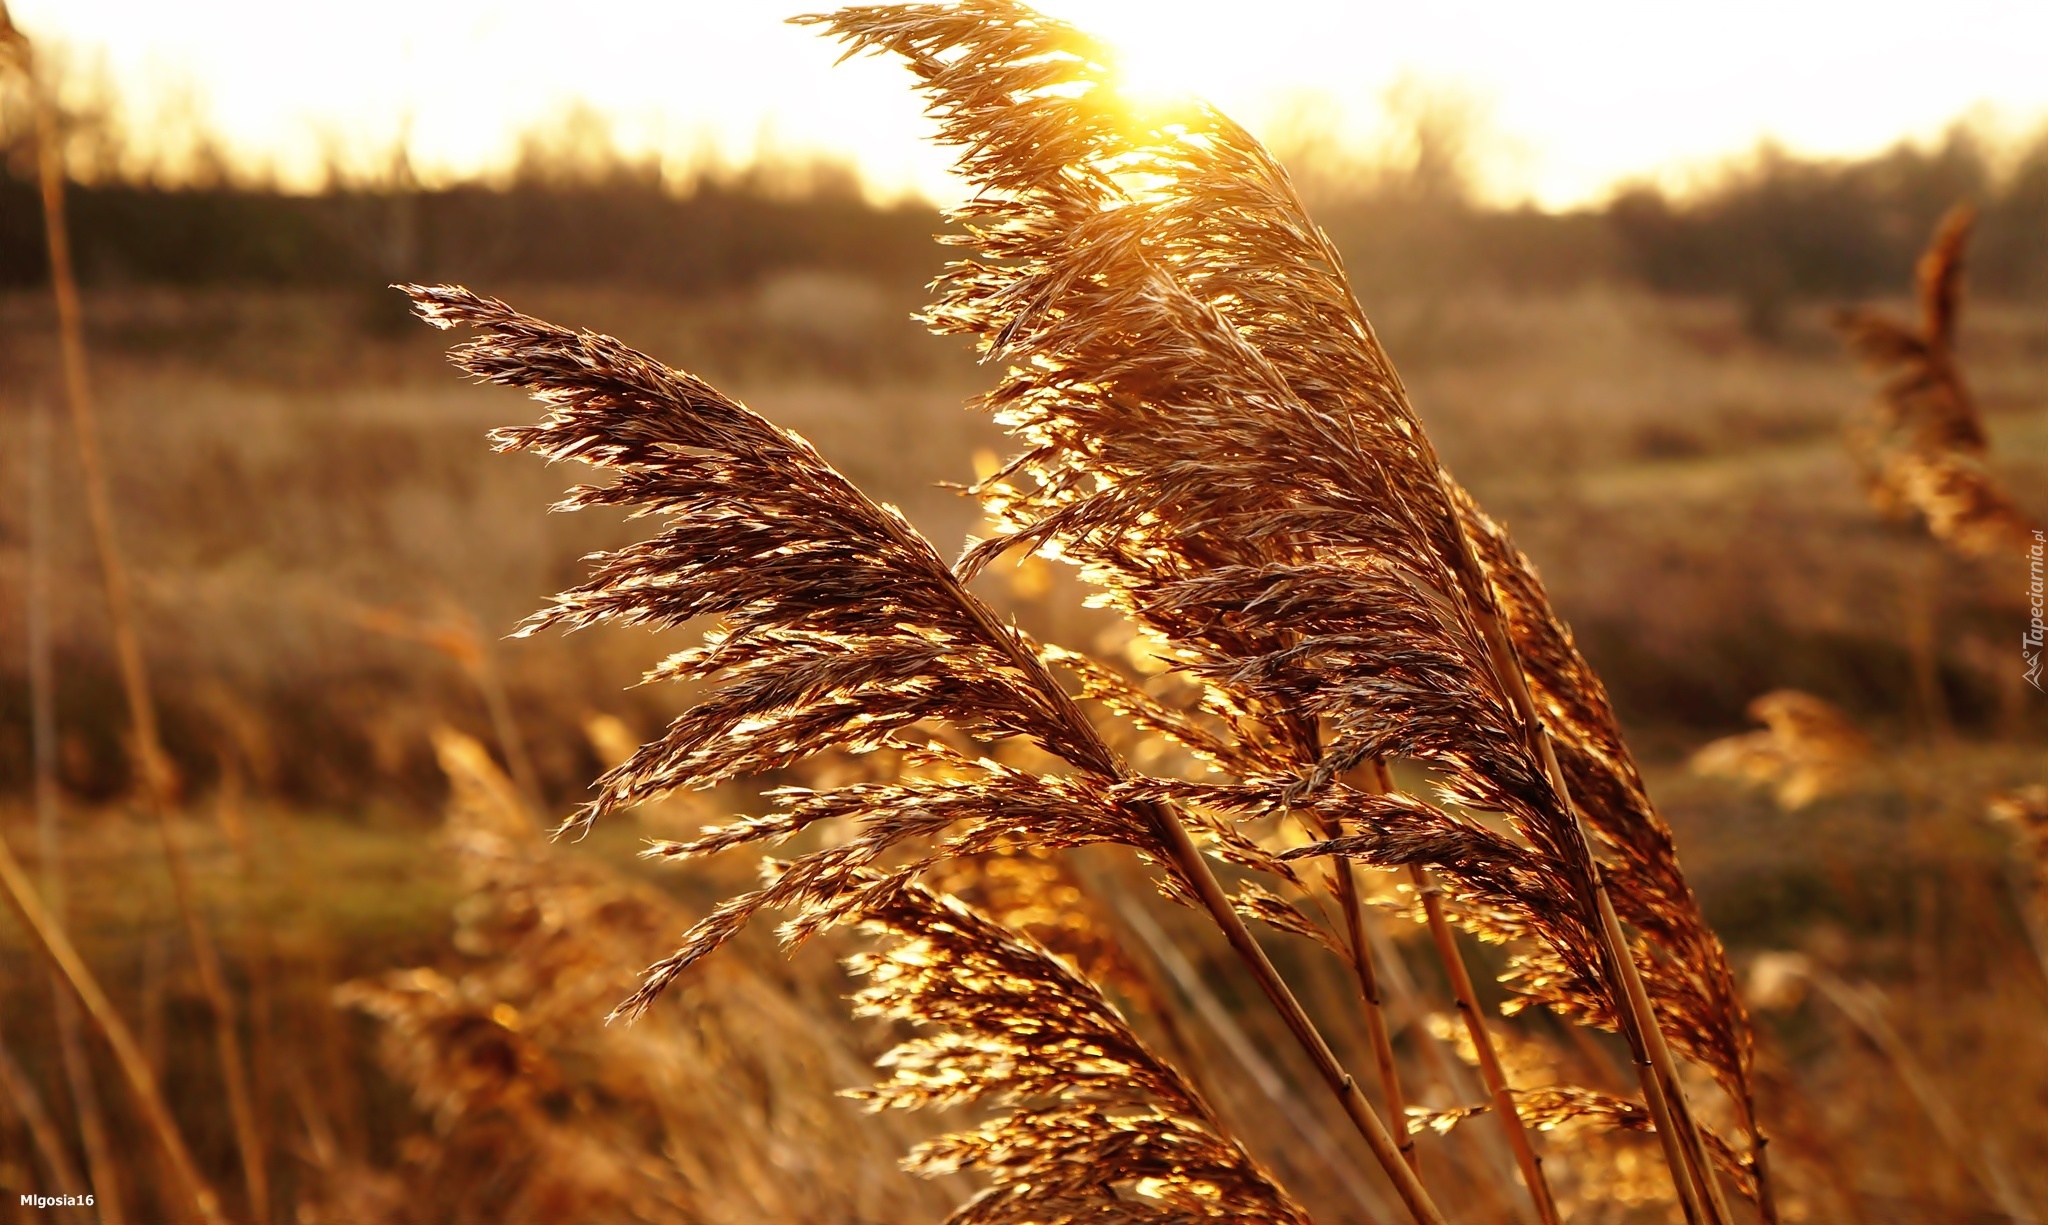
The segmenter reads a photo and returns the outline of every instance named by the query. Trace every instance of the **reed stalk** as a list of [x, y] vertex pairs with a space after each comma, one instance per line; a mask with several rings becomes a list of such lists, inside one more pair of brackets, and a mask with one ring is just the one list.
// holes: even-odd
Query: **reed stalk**
[[1385, 1013], [1378, 973], [1366, 928], [1359, 880], [1355, 864], [1346, 858], [1337, 865], [1335, 881], [1337, 900], [1343, 912], [1350, 962], [1359, 990], [1365, 1020], [1373, 1050], [1391, 1129], [1405, 1160], [1419, 1177], [1421, 1170], [1419, 1157], [1407, 1116], [1407, 1104], [1401, 1085]]
[[[1171, 862], [1193, 888], [1198, 900], [1212, 919], [1374, 1155], [1417, 1225], [1443, 1225], [1446, 1221], [1386, 1123], [1382, 1121], [1240, 915], [1189, 832], [1186, 822], [1168, 803], [1149, 801], [1140, 803]], [[1003, 649], [1019, 672], [1029, 677], [1070, 735], [1097, 760], [1099, 770], [1106, 778], [1129, 781], [1122, 764], [1040, 656], [1030, 651], [996, 619], [993, 611], [956, 582], [950, 588], [962, 611]]]
[[9, 847], [0, 839], [0, 888], [40, 951], [63, 978], [112, 1051], [145, 1120], [170, 1163], [176, 1179], [200, 1219], [208, 1225], [228, 1225], [217, 1197], [198, 1169], [139, 1045], [60, 925], [50, 913]]
[[[1472, 1101], [1478, 1094], [1471, 1085], [1462, 1062], [1447, 1054], [1443, 1043], [1425, 1023], [1430, 1010], [1424, 1006], [1420, 989], [1392, 941], [1381, 929], [1367, 928], [1368, 936], [1374, 941], [1376, 965], [1384, 967], [1383, 980], [1391, 989], [1396, 1005], [1396, 1030], [1409, 1029], [1415, 1034], [1415, 1046], [1431, 1081], [1443, 1088], [1450, 1103]], [[1512, 1152], [1499, 1136], [1484, 1131], [1464, 1130], [1459, 1133], [1470, 1149], [1460, 1160], [1461, 1168], [1467, 1172], [1469, 1185], [1476, 1187], [1495, 1217], [1504, 1220], [1522, 1220], [1521, 1214], [1511, 1206], [1500, 1185], [1514, 1183]]]
[[31, 1139], [58, 1191], [71, 1194], [83, 1184], [66, 1145], [39, 1092], [4, 1040], [0, 1038], [0, 1092], [28, 1129]]
[[[1444, 911], [1440, 891], [1424, 865], [1410, 865], [1410, 878], [1423, 903], [1432, 941], [1452, 990], [1456, 1006], [1477, 1054], [1483, 1081], [1541, 1225], [1561, 1225], [1555, 1199], [1512, 1096], [1466, 966]], [[1387, 795], [1395, 789], [1384, 759], [1371, 760], [1366, 780], [1367, 790]]]
[[[1613, 903], [1604, 870], [1592, 854], [1592, 840], [1561, 767], [1550, 735], [1537, 712], [1525, 673], [1504, 627], [1489, 605], [1481, 605], [1473, 610], [1490, 650], [1493, 668], [1512, 700], [1554, 791], [1570, 812], [1579, 843], [1575, 849], [1591, 876], [1603, 953], [1621, 1012], [1622, 1029], [1634, 1053], [1640, 1083], [1669, 1166], [1682, 1210], [1690, 1222], [1729, 1225], [1730, 1219], [1684, 1094], [1677, 1070]], [[1467, 540], [1468, 562], [1478, 569]]]
[[[239, 894], [236, 918], [241, 936], [241, 956], [248, 983], [248, 1020], [251, 1062], [250, 1077], [252, 1101], [259, 1103], [273, 1101], [275, 1056], [273, 1037], [274, 1005], [271, 971], [274, 956], [270, 926], [258, 916], [259, 871], [254, 854], [248, 820], [244, 807], [243, 771], [228, 754], [223, 753], [217, 810], [221, 832], [235, 859]], [[255, 1220], [266, 1220], [270, 1215], [270, 1204], [254, 1209]]]
[[1420, 866], [1410, 866], [1410, 878], [1422, 902], [1432, 940], [1449, 982], [1461, 1021], [1474, 1046], [1481, 1077], [1539, 1220], [1545, 1225], [1560, 1225], [1561, 1219], [1545, 1173], [1541, 1155], [1537, 1153], [1519, 1113], [1466, 964], [1444, 910], [1441, 889], [1427, 870]]
[[[1421, 1171], [1420, 1159], [1408, 1120], [1406, 1099], [1402, 1090], [1384, 1006], [1381, 987], [1365, 919], [1357, 866], [1348, 858], [1339, 858], [1333, 866], [1332, 887], [1345, 922], [1346, 956], [1359, 991], [1362, 1012], [1375, 1061], [1390, 1130], [1402, 1157], [1419, 1178]], [[1342, 833], [1341, 829], [1317, 821], [1317, 834], [1326, 838]]]
[[[67, 921], [60, 791], [57, 776], [57, 732], [50, 618], [51, 509], [49, 504], [50, 422], [40, 399], [31, 407], [29, 473], [30, 498], [26, 620], [30, 693], [31, 747], [41, 884], [46, 899], [59, 924]], [[59, 977], [52, 973], [53, 1016], [62, 1066], [76, 1115], [101, 1225], [121, 1225], [125, 1222], [119, 1172], [109, 1140], [89, 1058], [80, 1040], [77, 1009]]]
[[1197, 968], [1137, 900], [1121, 895], [1114, 897], [1115, 908], [1125, 924], [1152, 955], [1240, 1067], [1264, 1095], [1287, 1126], [1323, 1160], [1365, 1210], [1375, 1218], [1385, 1213], [1385, 1205], [1345, 1158], [1328, 1131], [1314, 1115], [1306, 1113], [1286, 1082], [1207, 984]]
[[13, 47], [31, 95], [35, 126], [38, 174], [67, 400], [78, 448], [83, 489], [106, 597], [120, 676], [131, 722], [132, 748], [146, 801], [155, 818], [181, 919], [188, 934], [214, 1023], [215, 1042], [243, 1167], [245, 1187], [257, 1225], [264, 1225], [269, 1195], [261, 1135], [249, 1090], [233, 1000], [215, 947], [204, 922], [174, 830], [170, 768], [162, 744], [135, 615], [131, 579], [119, 546], [89, 379], [81, 300], [72, 263], [64, 195], [65, 176], [54, 104], [38, 77], [28, 43], [0, 6], [0, 33]]

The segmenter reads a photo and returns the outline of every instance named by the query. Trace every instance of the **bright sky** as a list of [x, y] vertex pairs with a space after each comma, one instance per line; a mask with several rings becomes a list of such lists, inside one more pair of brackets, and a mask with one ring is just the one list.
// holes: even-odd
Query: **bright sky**
[[[1328, 126], [1357, 135], [1374, 132], [1388, 87], [1401, 79], [1474, 99], [1487, 120], [1487, 183], [1495, 195], [1559, 205], [1594, 199], [1619, 179], [1677, 173], [1751, 150], [1764, 137], [1809, 154], [1867, 154], [1902, 137], [1929, 138], [1965, 112], [2020, 133], [2048, 120], [2048, 3], [2043, 0], [1693, 0], [1373, 0], [1044, 0], [1042, 7], [1126, 46], [1141, 70], [1185, 84], [1258, 130], [1309, 104], [1327, 109]], [[323, 144], [360, 151], [386, 147], [408, 130], [415, 163], [429, 179], [503, 165], [518, 135], [581, 101], [612, 117], [622, 148], [656, 150], [678, 169], [709, 153], [742, 163], [758, 148], [852, 157], [878, 190], [957, 197], [901, 69], [881, 61], [832, 66], [836, 49], [815, 34], [780, 23], [807, 0], [354, 0], [347, 4], [259, 0], [12, 0], [17, 22], [30, 33], [103, 65], [134, 99], [193, 98], [234, 149], [303, 179], [317, 164]]]

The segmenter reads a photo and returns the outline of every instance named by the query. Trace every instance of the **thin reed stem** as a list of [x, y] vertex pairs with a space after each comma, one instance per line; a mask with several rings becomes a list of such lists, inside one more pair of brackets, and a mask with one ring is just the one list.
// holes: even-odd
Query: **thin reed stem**
[[[1646, 1048], [1644, 1089], [1653, 1113], [1667, 1115], [1698, 1209], [1717, 1225], [1727, 1225], [1732, 1219], [1676, 1070], [1676, 1064], [1654, 1010], [1606, 885], [1605, 872], [1595, 865], [1596, 897], [1605, 942], [1613, 952], [1637, 1042]], [[1661, 1121], [1658, 1125], [1661, 1134], [1667, 1124]]]
[[[253, 1103], [272, 1101], [274, 1057], [272, 1037], [273, 1001], [270, 978], [272, 955], [269, 926], [256, 916], [258, 872], [251, 846], [250, 832], [243, 808], [243, 774], [233, 762], [224, 759], [217, 810], [223, 835], [232, 850], [236, 862], [239, 890], [235, 925], [240, 928], [242, 960], [248, 982], [248, 1018], [251, 1044], [250, 1095]], [[271, 1206], [265, 1202], [251, 1209], [256, 1222], [268, 1220]]]
[[1306, 1112], [1281, 1075], [1264, 1056], [1227, 1007], [1215, 995], [1182, 950], [1134, 898], [1114, 894], [1114, 907], [1124, 923], [1159, 963], [1239, 1066], [1273, 1105], [1280, 1118], [1326, 1163], [1373, 1218], [1385, 1213], [1385, 1206], [1346, 1160], [1319, 1119]]
[[175, 901], [184, 922], [203, 990], [212, 1011], [215, 1043], [226, 1086], [230, 1115], [241, 1157], [245, 1186], [253, 1221], [260, 1225], [267, 1221], [268, 1183], [262, 1139], [252, 1100], [234, 1004], [218, 952], [205, 925], [188, 866], [167, 813], [158, 822], [165, 859], [172, 878]]
[[[1488, 648], [1491, 665], [1510, 698], [1555, 793], [1570, 814], [1578, 842], [1577, 853], [1591, 880], [1599, 925], [1597, 929], [1622, 1024], [1636, 1060], [1640, 1082], [1662, 1144], [1681, 1206], [1691, 1224], [1731, 1225], [1671, 1056], [1612, 901], [1604, 871], [1592, 853], [1592, 840], [1557, 757], [1552, 740], [1535, 707], [1527, 678], [1505, 629], [1488, 603], [1469, 601]], [[1476, 574], [1477, 564], [1466, 538], [1466, 565]]]
[[[49, 502], [50, 424], [46, 408], [39, 399], [31, 409], [29, 470], [30, 497], [27, 590], [27, 628], [31, 718], [31, 748], [41, 884], [47, 902], [60, 924], [67, 920], [60, 796], [57, 778], [57, 733], [49, 608], [51, 513]], [[119, 1170], [111, 1147], [88, 1056], [81, 1042], [76, 1008], [60, 977], [53, 972], [51, 979], [54, 1020], [61, 1062], [77, 1119], [101, 1225], [125, 1225]]]
[[143, 789], [158, 826], [176, 901], [193, 947], [203, 989], [213, 1015], [216, 1043], [243, 1168], [246, 1191], [259, 1225], [269, 1198], [261, 1138], [250, 1096], [234, 1008], [215, 948], [199, 912], [173, 828], [169, 765], [162, 746], [147, 670], [135, 621], [131, 581], [119, 547], [91, 392], [83, 331], [82, 308], [71, 257], [64, 198], [64, 176], [54, 107], [33, 70], [25, 39], [14, 33], [33, 99], [40, 187], [68, 404], [77, 441], [88, 514], [100, 564], [119, 667]]
[[[1447, 1055], [1443, 1043], [1425, 1023], [1429, 1010], [1423, 1005], [1420, 989], [1389, 936], [1381, 929], [1366, 929], [1375, 946], [1376, 965], [1384, 967], [1383, 980], [1391, 990], [1395, 1004], [1396, 1030], [1412, 1029], [1416, 1048], [1431, 1081], [1445, 1090], [1449, 1102], [1468, 1102], [1477, 1095], [1463, 1064]], [[1457, 1158], [1470, 1186], [1476, 1188], [1494, 1217], [1501, 1220], [1521, 1220], [1520, 1214], [1510, 1206], [1500, 1184], [1514, 1182], [1512, 1155], [1498, 1135], [1483, 1130], [1460, 1128], [1445, 1140], [1461, 1139], [1467, 1151]]]
[[1356, 864], [1345, 858], [1336, 865], [1336, 893], [1343, 910], [1352, 968], [1359, 988], [1364, 1016], [1374, 1053], [1391, 1129], [1406, 1161], [1419, 1177], [1421, 1170], [1419, 1156], [1408, 1122], [1406, 1100], [1401, 1086], [1384, 1008], [1379, 978], [1366, 928]]
[[[1307, 1012], [1242, 919], [1177, 812], [1168, 804], [1148, 801], [1141, 805], [1162, 847], [1226, 939], [1372, 1151], [1418, 1225], [1438, 1225], [1446, 1220], [1403, 1154], [1385, 1122], [1378, 1117]], [[1037, 655], [1030, 651], [957, 581], [951, 589], [960, 608], [1003, 650], [1021, 673], [1030, 677], [1077, 742], [1088, 746], [1099, 774], [1122, 781], [1127, 775], [1123, 766], [1090, 721]]]
[[[1373, 1050], [1391, 1132], [1404, 1159], [1419, 1178], [1421, 1171], [1419, 1156], [1407, 1117], [1405, 1096], [1402, 1090], [1386, 1018], [1379, 979], [1366, 926], [1361, 892], [1355, 863], [1347, 857], [1339, 857], [1334, 864], [1333, 880], [1334, 892], [1344, 917], [1350, 964], [1359, 989], [1362, 1013]], [[1327, 838], [1344, 832], [1319, 819], [1312, 819], [1317, 836]]]
[[114, 1054], [147, 1123], [161, 1145], [179, 1183], [202, 1221], [209, 1225], [228, 1225], [217, 1197], [196, 1166], [145, 1057], [128, 1028], [65, 933], [52, 916], [9, 847], [0, 838], [0, 888], [42, 953], [62, 976]]
[[1238, 914], [1180, 819], [1164, 805], [1150, 805], [1155, 824], [1176, 865], [1193, 884], [1201, 901], [1305, 1053], [1370, 1147], [1416, 1222], [1436, 1223], [1445, 1221], [1387, 1128], [1366, 1101], [1354, 1078], [1344, 1068], [1307, 1013]]
[[68, 1193], [83, 1185], [69, 1152], [39, 1092], [4, 1040], [0, 1038], [0, 1091], [28, 1129], [34, 1146], [43, 1160], [49, 1174], [61, 1191]]
[[[1425, 866], [1410, 865], [1410, 877], [1422, 901], [1433, 943], [1453, 992], [1454, 1001], [1477, 1054], [1484, 1086], [1493, 1104], [1512, 1155], [1542, 1225], [1561, 1225], [1561, 1218], [1541, 1162], [1517, 1109], [1469, 973], [1442, 905], [1441, 891]], [[1386, 795], [1394, 790], [1392, 777], [1383, 759], [1373, 759], [1365, 776], [1367, 790]]]
[[1472, 980], [1444, 908], [1440, 888], [1426, 868], [1411, 865], [1410, 876], [1422, 902], [1433, 942], [1450, 984], [1459, 1016], [1474, 1046], [1482, 1079], [1540, 1221], [1545, 1225], [1560, 1225], [1561, 1217], [1538, 1154], [1523, 1123], [1493, 1041]]

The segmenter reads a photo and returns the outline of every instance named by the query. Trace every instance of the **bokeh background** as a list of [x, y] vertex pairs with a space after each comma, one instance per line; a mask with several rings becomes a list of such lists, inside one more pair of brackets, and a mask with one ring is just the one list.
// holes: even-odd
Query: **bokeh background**
[[[459, 281], [553, 321], [605, 331], [739, 394], [951, 550], [978, 527], [973, 504], [942, 486], [990, 469], [1004, 442], [966, 403], [994, 374], [914, 321], [956, 193], [897, 69], [851, 64], [756, 4], [722, 12], [371, 5], [337, 16], [111, 4], [17, 6], [54, 97], [108, 476], [200, 893], [241, 999], [273, 1174], [265, 1205], [230, 1199], [246, 1220], [508, 1220], [932, 1219], [947, 1196], [893, 1174], [894, 1130], [849, 1151], [831, 1091], [857, 1083], [879, 1037], [839, 1019], [829, 955], [782, 967], [763, 943], [628, 1053], [594, 1036], [606, 990], [548, 999], [531, 925], [589, 911], [603, 933], [565, 962], [600, 987], [629, 979], [725, 880], [648, 875], [630, 864], [631, 826], [552, 852], [518, 841], [521, 876], [440, 833], [453, 778], [548, 818], [566, 814], [606, 762], [687, 704], [689, 694], [634, 682], [673, 643], [622, 630], [507, 640], [518, 620], [634, 525], [543, 513], [569, 475], [489, 451], [485, 430], [531, 416], [513, 394], [464, 385], [389, 283]], [[1878, 993], [1881, 1025], [1775, 978], [1758, 1002], [1815, 1219], [1997, 1220], [2001, 1176], [2048, 1213], [2048, 1003], [2023, 854], [1984, 814], [1989, 797], [2044, 781], [2044, 700], [2023, 678], [2024, 558], [1966, 558], [1871, 504], [1848, 443], [1876, 389], [1829, 324], [1845, 305], [1908, 310], [1915, 257], [1951, 205], [1977, 206], [1959, 351], [1990, 436], [1991, 469], [2036, 524], [2048, 508], [2048, 80], [2021, 50], [2048, 38], [2031, 6], [1987, 3], [1938, 15], [1808, 3], [1670, 21], [1569, 5], [1549, 26], [1482, 4], [1425, 21], [1282, 3], [1256, 22], [1226, 6], [1048, 5], [1125, 41], [1138, 63], [1241, 109], [1297, 175], [1451, 468], [1532, 555], [1627, 722], [1710, 915], [1744, 966], [1803, 965]], [[0, 830], [35, 863], [25, 617], [32, 466], [43, 466], [70, 922], [169, 1084], [208, 1171], [239, 1189], [235, 1135], [220, 1108], [205, 1001], [137, 792], [106, 607], [65, 417], [26, 86], [10, 77], [0, 98]], [[1803, 804], [1686, 767], [1700, 745], [1748, 729], [1753, 698], [1789, 687], [1828, 701], [1870, 746]], [[26, 939], [7, 928], [0, 1036], [60, 1130], [69, 1126], [48, 994]], [[1048, 638], [1115, 651], [1124, 631], [1037, 560], [985, 580], [991, 598]], [[0, 1107], [0, 1217], [50, 1177], [18, 1097]], [[470, 1080], [420, 1071], [419, 1052], [471, 1013], [502, 1030]], [[723, 1087], [775, 1142], [720, 1156], [718, 1114], [662, 1102]], [[1584, 1219], [1659, 1219], [1655, 1199], [1588, 1194]], [[156, 1220], [158, 1172], [128, 1164], [127, 1220]], [[656, 829], [759, 800], [736, 792], [646, 818]], [[575, 1174], [538, 1189], [508, 1174], [508, 1151]], [[676, 1185], [627, 1204], [593, 1188], [643, 1177]], [[146, 1149], [108, 1073], [108, 1126]], [[628, 1116], [637, 1133], [560, 1149]], [[380, 974], [420, 966], [407, 995]], [[654, 1059], [663, 1085], [624, 1088]], [[493, 1007], [547, 1014], [522, 1030]]]

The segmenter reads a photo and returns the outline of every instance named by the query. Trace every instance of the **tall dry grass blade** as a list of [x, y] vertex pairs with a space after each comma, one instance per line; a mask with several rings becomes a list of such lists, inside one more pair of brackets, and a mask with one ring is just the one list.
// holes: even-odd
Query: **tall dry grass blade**
[[235, 1004], [218, 951], [205, 921], [200, 900], [168, 809], [159, 808], [157, 822], [164, 856], [172, 880], [174, 901], [181, 915], [210, 1012], [216, 1056], [220, 1064], [231, 1125], [235, 1135], [244, 1178], [244, 1189], [254, 1225], [264, 1225], [268, 1221], [269, 1183], [263, 1136], [250, 1088]]
[[[969, 573], [1011, 547], [1037, 548], [1075, 561], [1121, 611], [1173, 643], [1255, 770], [1227, 803], [1241, 810], [1258, 794], [1269, 812], [1303, 808], [1310, 797], [1350, 797], [1334, 780], [1370, 757], [1414, 757], [1451, 775], [1459, 803], [1506, 813], [1529, 848], [1495, 846], [1442, 815], [1432, 845], [1329, 839], [1325, 852], [1432, 856], [1447, 874], [1463, 872], [1461, 845], [1494, 872], [1476, 885], [1513, 910], [1514, 935], [1539, 940], [1566, 986], [1550, 998], [1629, 1034], [1691, 1218], [1725, 1220], [1667, 1043], [1555, 745], [1534, 702], [1462, 494], [1443, 472], [1343, 274], [1341, 258], [1307, 216], [1284, 173], [1243, 129], [1199, 102], [1158, 106], [1120, 91], [1110, 53], [1085, 35], [1007, 0], [861, 7], [818, 18], [853, 49], [898, 53], [908, 62], [977, 194], [957, 215], [979, 257], [953, 265], [928, 316], [938, 330], [974, 335], [1007, 372], [987, 404], [1028, 449], [981, 489], [1002, 533], [962, 560]], [[1369, 822], [1387, 809], [1361, 801], [1356, 813]], [[1660, 990], [1683, 988], [1669, 974], [1653, 977]]]
[[28, 1129], [33, 1144], [54, 1184], [53, 1190], [59, 1194], [77, 1194], [76, 1189], [87, 1185], [80, 1178], [69, 1151], [40, 1094], [4, 1039], [0, 1039], [0, 1092]]
[[189, 936], [214, 1022], [216, 1044], [244, 1173], [245, 1188], [260, 1225], [269, 1196], [261, 1133], [250, 1097], [233, 1002], [209, 934], [197, 905], [174, 831], [171, 771], [162, 744], [135, 616], [131, 580], [119, 546], [91, 392], [83, 330], [82, 305], [72, 265], [64, 197], [65, 176], [54, 106], [37, 74], [30, 46], [0, 5], [0, 41], [8, 44], [27, 84], [34, 114], [37, 167], [68, 404], [78, 447], [83, 488], [105, 592], [121, 681], [131, 722], [132, 748], [144, 793], [158, 825], [178, 907]]
[[1375, 1219], [1387, 1212], [1379, 1196], [1353, 1169], [1332, 1137], [1315, 1116], [1306, 1112], [1278, 1070], [1266, 1058], [1227, 1007], [1208, 986], [1198, 969], [1152, 916], [1135, 899], [1119, 896], [1113, 900], [1129, 929], [1160, 964], [1200, 1017], [1295, 1135], [1329, 1165], [1355, 1200]]
[[0, 888], [42, 954], [63, 977], [114, 1054], [147, 1123], [164, 1152], [176, 1178], [198, 1216], [207, 1225], [227, 1225], [216, 1196], [199, 1171], [140, 1047], [62, 928], [50, 914], [4, 839], [0, 839]]
[[2008, 1219], [2017, 1223], [2040, 1219], [2020, 1195], [2009, 1169], [1983, 1141], [1973, 1141], [1971, 1132], [1887, 1015], [1882, 994], [1875, 987], [1848, 983], [1825, 971], [1810, 970], [1810, 982], [1880, 1049], [1931, 1123], [1944, 1144], [1984, 1192]]
[[1476, 1053], [1482, 1079], [1539, 1220], [1549, 1225], [1558, 1225], [1560, 1218], [1553, 1194], [1499, 1058], [1466, 963], [1456, 943], [1456, 936], [1444, 912], [1441, 890], [1425, 868], [1411, 865], [1411, 879], [1424, 908], [1432, 940], [1450, 983], [1456, 1008]]
[[[48, 487], [51, 456], [50, 422], [44, 404], [38, 399], [31, 408], [29, 470], [29, 530], [26, 619], [30, 700], [31, 748], [41, 885], [46, 901], [59, 924], [67, 922], [60, 792], [57, 771], [58, 746], [50, 621], [51, 510]], [[102, 1225], [124, 1225], [120, 1171], [112, 1150], [89, 1059], [81, 1042], [76, 1007], [58, 974], [51, 974], [53, 1017], [67, 1087], [75, 1110]]]
[[[276, 1088], [275, 1001], [271, 976], [276, 954], [271, 926], [258, 916], [261, 869], [255, 858], [244, 800], [244, 764], [229, 753], [222, 752], [215, 806], [216, 820], [234, 861], [237, 895], [230, 927], [237, 930], [240, 957], [247, 980], [246, 1013], [250, 1045], [249, 1094], [253, 1103], [273, 1102]], [[272, 1207], [266, 1204], [255, 1213], [259, 1219], [269, 1219]]]
[[[617, 470], [614, 485], [577, 487], [562, 506], [621, 505], [669, 519], [657, 537], [597, 558], [592, 577], [526, 625], [579, 627], [604, 620], [675, 627], [709, 614], [727, 624], [649, 674], [655, 678], [696, 677], [720, 682], [660, 738], [600, 779], [600, 794], [571, 825], [664, 792], [780, 768], [827, 748], [873, 750], [922, 720], [942, 720], [973, 734], [1028, 737], [1078, 773], [1036, 776], [932, 746], [923, 761], [968, 781], [929, 777], [782, 795], [783, 812], [709, 830], [700, 840], [655, 846], [652, 854], [681, 858], [789, 835], [822, 820], [856, 819], [867, 827], [859, 837], [801, 858], [760, 891], [721, 904], [621, 1009], [634, 1013], [764, 908], [797, 908], [785, 931], [792, 941], [871, 908], [940, 861], [1024, 841], [1054, 848], [1112, 841], [1140, 849], [1168, 869], [1167, 885], [1206, 910], [1369, 1146], [1418, 1222], [1443, 1219], [1359, 1089], [1241, 918], [1174, 804], [1171, 781], [1132, 776], [1052, 674], [1037, 648], [980, 602], [898, 512], [865, 497], [804, 443], [694, 377], [667, 368], [607, 337], [558, 329], [463, 289], [408, 287], [422, 316], [439, 326], [470, 325], [481, 335], [455, 351], [456, 364], [483, 380], [525, 388], [552, 408], [540, 425], [497, 432], [500, 446]], [[892, 849], [939, 834], [960, 822], [968, 826], [919, 859], [880, 875], [872, 871]]]

